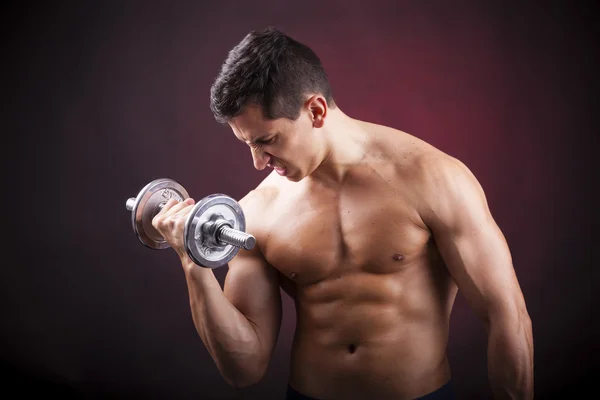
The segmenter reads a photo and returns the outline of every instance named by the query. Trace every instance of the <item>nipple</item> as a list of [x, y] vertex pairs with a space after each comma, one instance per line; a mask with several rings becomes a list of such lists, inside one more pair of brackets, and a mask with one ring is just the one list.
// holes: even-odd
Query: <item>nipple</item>
[[403, 261], [405, 258], [406, 257], [401, 254], [398, 253], [394, 254], [392, 258], [397, 261]]

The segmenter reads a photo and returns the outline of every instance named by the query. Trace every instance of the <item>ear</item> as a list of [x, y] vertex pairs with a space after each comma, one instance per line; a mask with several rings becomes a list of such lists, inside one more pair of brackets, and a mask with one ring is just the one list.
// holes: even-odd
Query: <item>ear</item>
[[309, 115], [312, 121], [313, 127], [318, 128], [323, 127], [327, 115], [328, 109], [327, 103], [324, 97], [320, 95], [313, 95], [308, 99], [306, 104], [309, 111]]

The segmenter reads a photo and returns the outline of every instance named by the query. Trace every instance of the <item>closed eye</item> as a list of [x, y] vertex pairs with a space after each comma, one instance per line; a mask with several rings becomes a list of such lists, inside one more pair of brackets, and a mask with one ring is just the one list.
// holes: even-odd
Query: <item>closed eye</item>
[[256, 143], [259, 145], [266, 145], [271, 144], [275, 142], [276, 136], [274, 136], [268, 139], [260, 140], [259, 139]]
[[262, 146], [267, 145], [273, 144], [276, 140], [277, 139], [277, 135], [275, 135], [267, 139], [257, 139], [252, 142], [248, 142], [249, 147], [260, 149]]

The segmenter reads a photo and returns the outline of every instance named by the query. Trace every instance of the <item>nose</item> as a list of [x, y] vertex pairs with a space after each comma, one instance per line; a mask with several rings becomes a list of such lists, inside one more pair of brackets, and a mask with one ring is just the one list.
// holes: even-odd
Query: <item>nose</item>
[[262, 171], [267, 165], [271, 157], [271, 155], [265, 152], [261, 151], [257, 149], [253, 149], [251, 150], [254, 166], [257, 170]]

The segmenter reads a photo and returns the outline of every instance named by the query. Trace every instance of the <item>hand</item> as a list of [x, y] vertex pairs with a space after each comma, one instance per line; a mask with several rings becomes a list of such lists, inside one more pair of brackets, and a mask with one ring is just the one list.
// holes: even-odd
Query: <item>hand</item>
[[189, 215], [195, 204], [194, 199], [189, 198], [179, 203], [176, 199], [170, 198], [160, 212], [152, 219], [152, 225], [175, 251], [183, 261], [187, 256], [184, 241], [184, 228]]

